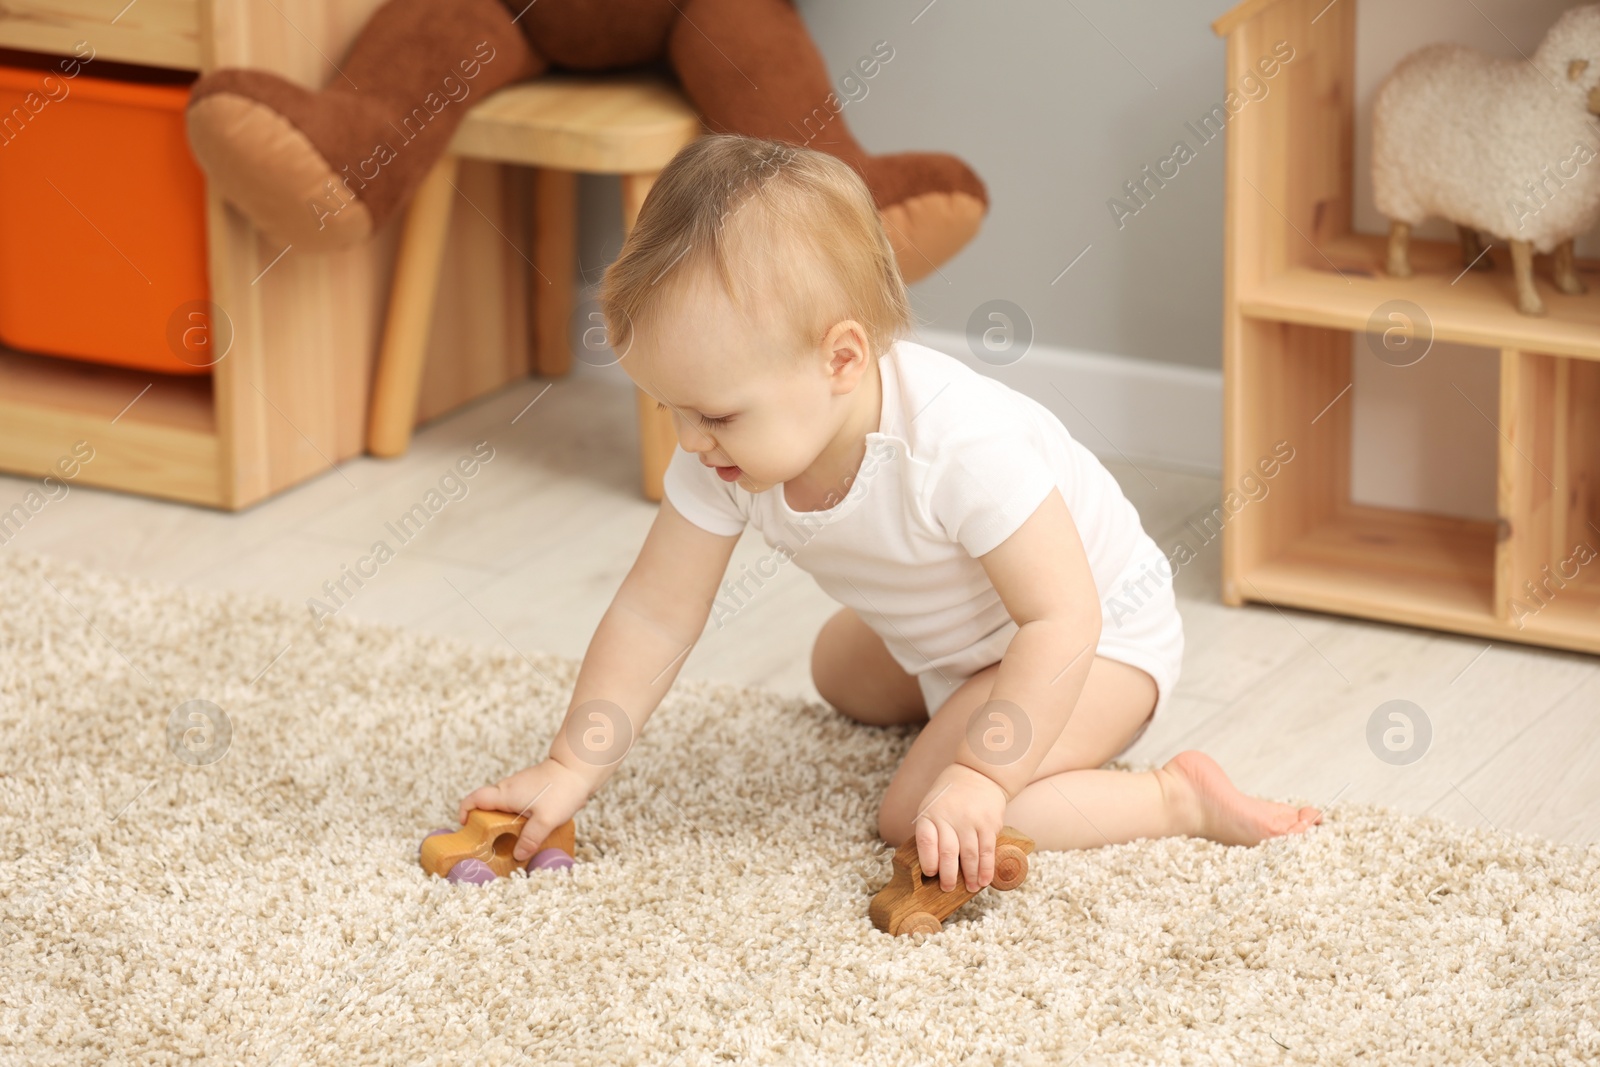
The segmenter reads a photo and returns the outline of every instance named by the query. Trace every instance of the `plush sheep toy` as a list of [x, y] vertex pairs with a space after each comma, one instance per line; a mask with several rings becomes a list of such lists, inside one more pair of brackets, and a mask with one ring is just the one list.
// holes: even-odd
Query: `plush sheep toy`
[[1493, 268], [1479, 241], [1482, 234], [1510, 243], [1520, 312], [1531, 316], [1545, 313], [1533, 280], [1533, 254], [1555, 252], [1553, 279], [1559, 290], [1570, 295], [1586, 291], [1574, 267], [1574, 238], [1600, 222], [1600, 65], [1600, 3], [1567, 10], [1554, 24], [1531, 59], [1497, 59], [1458, 44], [1436, 44], [1403, 58], [1379, 88], [1373, 109], [1373, 176], [1376, 207], [1391, 220], [1387, 269], [1393, 276], [1410, 277], [1409, 244], [1411, 228], [1433, 215], [1458, 224], [1465, 263], [1480, 269]]

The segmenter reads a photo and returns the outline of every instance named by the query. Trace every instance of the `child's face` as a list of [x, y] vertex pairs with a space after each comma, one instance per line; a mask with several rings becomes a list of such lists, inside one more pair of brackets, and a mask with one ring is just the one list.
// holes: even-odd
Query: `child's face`
[[756, 322], [747, 322], [715, 282], [686, 285], [683, 297], [662, 310], [653, 331], [637, 333], [621, 365], [637, 386], [671, 411], [679, 445], [724, 477], [755, 494], [804, 473], [837, 435], [849, 412], [850, 394], [862, 370], [838, 366], [836, 334], [859, 335], [860, 327], [852, 322], [838, 325], [809, 352], [786, 350], [788, 329], [777, 312], [757, 312]]

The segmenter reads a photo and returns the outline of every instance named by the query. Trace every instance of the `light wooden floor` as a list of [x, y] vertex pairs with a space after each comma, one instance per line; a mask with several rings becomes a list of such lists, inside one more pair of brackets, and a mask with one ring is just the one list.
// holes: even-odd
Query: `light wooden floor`
[[[413, 506], [481, 439], [491, 442], [496, 455], [437, 516], [352, 598], [347, 613], [473, 640], [579, 657], [647, 531], [656, 509], [638, 494], [632, 395], [620, 370], [580, 366], [568, 379], [527, 379], [424, 428], [402, 460], [358, 459], [239, 515], [80, 487], [41, 511], [1, 552], [23, 548], [118, 573], [201, 587], [263, 591], [304, 603], [382, 539], [399, 543], [385, 526]], [[1321, 804], [1382, 803], [1410, 812], [1578, 843], [1600, 841], [1600, 672], [1596, 658], [1265, 607], [1226, 608], [1218, 600], [1220, 543], [1205, 544], [1187, 521], [1211, 509], [1219, 490], [1215, 479], [1108, 460], [1151, 534], [1167, 549], [1183, 536], [1200, 554], [1176, 579], [1188, 639], [1184, 671], [1170, 711], [1129, 755], [1157, 761], [1190, 746], [1208, 751], [1249, 791]], [[711, 624], [683, 667], [683, 676], [761, 685], [818, 699], [807, 675], [811, 640], [835, 606], [795, 567], [770, 578], [722, 627]], [[1374, 709], [1389, 699], [1408, 699], [1423, 708], [1434, 728], [1431, 745], [1422, 760], [1403, 767], [1383, 763], [1367, 748], [1366, 725]], [[730, 564], [732, 579], [767, 550], [749, 530]], [[18, 500], [32, 482], [0, 474], [0, 511]]]

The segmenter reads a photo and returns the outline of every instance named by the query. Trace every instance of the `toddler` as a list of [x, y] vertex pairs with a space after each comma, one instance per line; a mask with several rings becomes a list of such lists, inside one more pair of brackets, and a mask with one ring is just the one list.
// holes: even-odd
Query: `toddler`
[[1099, 769], [1133, 743], [1170, 700], [1184, 646], [1168, 563], [1110, 473], [1043, 405], [945, 354], [905, 339], [912, 315], [895, 253], [865, 184], [847, 164], [818, 151], [737, 135], [712, 135], [684, 148], [659, 176], [600, 292], [608, 337], [633, 383], [671, 413], [677, 438], [657, 519], [587, 648], [565, 720], [544, 760], [461, 799], [459, 817], [478, 807], [529, 815], [514, 856], [523, 862], [550, 831], [575, 814], [618, 766], [704, 628], [736, 542], [747, 523], [843, 606], [818, 634], [810, 660], [817, 691], [839, 712], [869, 726], [925, 722], [878, 807], [877, 832], [894, 847], [915, 835], [923, 871], [975, 891], [992, 882], [996, 836], [1004, 824], [1030, 835], [1039, 849], [1075, 849], [1183, 833], [1241, 845], [1308, 829], [1321, 813], [1243, 795], [1207, 755], [1187, 750], [1149, 773]]

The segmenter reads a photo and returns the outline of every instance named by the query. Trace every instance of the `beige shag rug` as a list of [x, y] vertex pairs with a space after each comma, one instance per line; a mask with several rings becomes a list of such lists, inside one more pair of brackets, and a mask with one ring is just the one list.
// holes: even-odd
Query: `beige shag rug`
[[[1019, 890], [979, 894], [936, 935], [890, 938], [869, 925], [866, 903], [890, 872], [890, 850], [874, 837], [874, 811], [913, 731], [859, 728], [825, 707], [740, 688], [680, 682], [621, 769], [579, 816], [577, 867], [460, 888], [426, 876], [415, 859], [423, 832], [448, 823], [458, 796], [543, 754], [578, 665], [334, 617], [317, 635], [302, 604], [159, 587], [29, 555], [0, 551], [0, 1061], [23, 1063], [400, 1063], [1281, 1064], [1575, 1064], [1600, 1060], [1600, 848], [1579, 849], [1370, 809], [1336, 807], [1308, 837], [1246, 850], [1181, 838], [1074, 854], [1037, 853]], [[224, 757], [205, 763], [168, 721], [189, 700], [214, 701], [232, 724]]]

